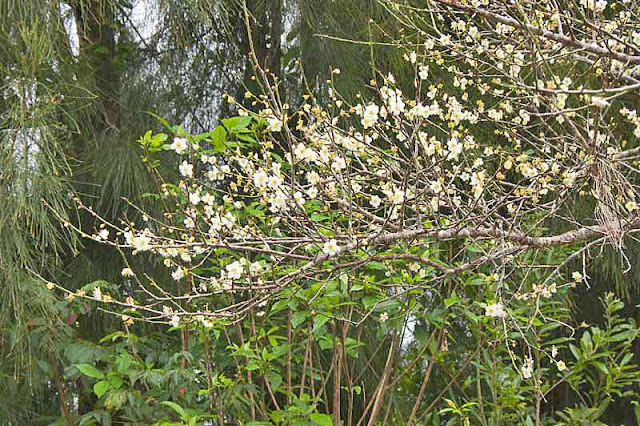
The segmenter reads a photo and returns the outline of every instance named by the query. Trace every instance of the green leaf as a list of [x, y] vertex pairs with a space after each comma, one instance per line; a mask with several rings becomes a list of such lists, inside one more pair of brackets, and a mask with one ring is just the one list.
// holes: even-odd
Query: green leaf
[[448, 308], [456, 304], [462, 300], [460, 297], [455, 294], [455, 291], [451, 297], [444, 300], [445, 306], [447, 308]]
[[594, 364], [603, 374], [608, 375], [610, 374], [609, 370], [607, 368], [604, 363], [598, 361], [594, 361]]
[[475, 244], [469, 244], [471, 245], [467, 245], [466, 248], [469, 252], [474, 253], [482, 253], [485, 251], [477, 245]]
[[248, 116], [236, 116], [238, 117], [233, 117], [221, 120], [224, 126], [232, 133], [239, 131], [248, 127], [252, 120], [252, 117]]
[[49, 363], [44, 361], [45, 360], [36, 360], [37, 364], [40, 368], [47, 376], [52, 377], [53, 375], [53, 369]]
[[149, 130], [140, 138], [138, 142], [142, 145], [144, 146], [148, 145], [151, 139], [152, 132]]
[[100, 397], [106, 393], [110, 386], [109, 382], [105, 381], [106, 380], [102, 380], [94, 384], [93, 389], [95, 394], [99, 397]]
[[108, 380], [109, 383], [113, 388], [118, 389], [123, 385], [124, 381], [121, 377], [115, 376], [111, 376]]
[[167, 121], [163, 118], [151, 112], [146, 112], [150, 115], [155, 118], [163, 124], [167, 129], [171, 130], [172, 128]]
[[324, 315], [320, 314], [314, 318], [314, 323], [312, 331], [313, 334], [315, 334], [321, 329], [323, 325], [331, 319], [328, 315]]
[[377, 270], [386, 270], [387, 268], [384, 264], [378, 261], [369, 261], [366, 266], [368, 269]]
[[171, 401], [163, 401], [159, 404], [165, 405], [169, 407], [175, 411], [180, 417], [183, 420], [187, 420], [188, 416], [185, 410], [179, 405]]
[[72, 343], [65, 346], [64, 353], [71, 363], [84, 363], [93, 362], [106, 356], [106, 351], [102, 348], [90, 345], [84, 342], [80, 342], [76, 343]]
[[156, 148], [160, 147], [164, 141], [165, 142], [168, 138], [168, 135], [164, 133], [158, 133], [151, 138], [150, 142], [150, 146]]
[[324, 213], [312, 213], [310, 217], [311, 217], [311, 220], [318, 222], [320, 222], [326, 220], [330, 217], [328, 214]]
[[631, 341], [636, 337], [637, 333], [635, 330], [626, 330], [628, 331], [621, 332], [610, 337], [609, 340], [611, 342], [617, 342], [625, 340], [627, 340]]
[[217, 126], [211, 134], [212, 142], [215, 151], [220, 152], [224, 152], [226, 149], [226, 140], [227, 132], [223, 126]]
[[76, 367], [81, 373], [89, 377], [100, 379], [104, 379], [104, 373], [103, 373], [90, 364], [77, 364]]
[[192, 137], [193, 142], [198, 142], [206, 139], [207, 138], [211, 137], [212, 133], [213, 132], [203, 132], [205, 133], [201, 133]]
[[317, 413], [313, 413], [308, 417], [314, 422], [321, 426], [333, 426], [332, 420], [330, 415], [325, 414]]
[[593, 343], [592, 342], [590, 333], [587, 331], [585, 331], [580, 341], [583, 352], [587, 353], [590, 352], [593, 347]]
[[570, 343], [569, 348], [570, 350], [574, 356], [577, 362], [581, 360], [581, 356], [578, 349], [573, 345], [571, 344]]
[[368, 309], [370, 308], [378, 302], [379, 298], [375, 296], [365, 296], [362, 300], [362, 302], [365, 308]]
[[274, 392], [279, 388], [283, 381], [283, 378], [281, 374], [275, 371], [270, 371], [267, 373], [267, 377], [271, 388]]
[[296, 328], [306, 320], [309, 314], [309, 311], [305, 310], [301, 310], [303, 311], [298, 311], [293, 314], [291, 322], [293, 327]]
[[246, 370], [251, 371], [256, 370], [260, 368], [260, 366], [256, 361], [252, 361], [248, 363], [246, 367]]
[[251, 136], [247, 135], [239, 134], [237, 136], [238, 139], [246, 142], [255, 143], [256, 141], [256, 139]]
[[282, 300], [280, 300], [274, 303], [270, 311], [273, 313], [275, 313], [284, 309], [287, 307], [288, 300], [284, 299]]

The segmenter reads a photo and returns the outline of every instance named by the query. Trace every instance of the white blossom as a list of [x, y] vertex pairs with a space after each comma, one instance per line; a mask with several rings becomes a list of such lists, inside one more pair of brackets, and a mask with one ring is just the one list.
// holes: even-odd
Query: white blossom
[[180, 322], [180, 316], [176, 315], [173, 315], [170, 321], [170, 325], [174, 327], [178, 327], [178, 326]]
[[193, 177], [193, 165], [187, 162], [188, 161], [184, 161], [180, 164], [179, 169], [179, 171], [182, 176], [187, 177]]
[[126, 267], [121, 270], [121, 275], [124, 277], [130, 277], [135, 276], [135, 274], [131, 268]]
[[335, 255], [339, 252], [340, 248], [337, 243], [336, 239], [331, 239], [323, 244], [323, 253], [324, 253], [330, 256], [334, 256]]
[[267, 130], [267, 131], [274, 132], [279, 132], [283, 129], [283, 124], [282, 120], [276, 117], [267, 118], [268, 125]]
[[97, 286], [93, 289], [93, 291], [92, 295], [94, 299], [99, 300], [99, 301], [102, 300], [102, 295], [101, 288]]
[[171, 275], [174, 280], [177, 281], [181, 280], [185, 275], [184, 269], [182, 267], [178, 267], [175, 271], [173, 271]]
[[229, 279], [238, 279], [242, 276], [243, 272], [243, 268], [242, 264], [238, 261], [234, 261], [226, 266], [227, 275]]
[[181, 155], [185, 153], [188, 149], [188, 140], [185, 138], [181, 137], [178, 137], [174, 138], [173, 142], [170, 146], [170, 148], [176, 152], [176, 153]]
[[506, 316], [506, 312], [502, 303], [499, 302], [497, 303], [487, 305], [485, 315], [489, 317], [492, 317], [503, 318]]
[[362, 123], [365, 128], [369, 128], [374, 126], [378, 119], [378, 115], [380, 111], [379, 107], [374, 104], [369, 104], [364, 110], [363, 114]]
[[419, 69], [419, 73], [418, 73], [421, 80], [426, 80], [428, 77], [428, 73], [429, 69], [428, 65], [421, 65]]
[[528, 379], [532, 377], [534, 364], [533, 360], [531, 357], [527, 357], [524, 362], [520, 369], [523, 378]]

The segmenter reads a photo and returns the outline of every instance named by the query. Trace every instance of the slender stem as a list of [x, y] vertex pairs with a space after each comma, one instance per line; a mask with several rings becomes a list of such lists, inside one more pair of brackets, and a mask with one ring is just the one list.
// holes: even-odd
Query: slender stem
[[342, 359], [342, 353], [338, 346], [336, 336], [337, 332], [336, 319], [333, 325], [333, 361], [332, 359], [333, 367], [333, 397], [332, 416], [334, 425], [340, 425], [341, 419], [341, 403], [340, 399], [341, 395], [341, 381], [342, 369], [341, 365]]
[[66, 403], [66, 399], [64, 390], [62, 385], [58, 368], [56, 360], [53, 353], [53, 342], [51, 336], [49, 336], [48, 349], [48, 355], [53, 369], [54, 377], [54, 381], [58, 395], [59, 404], [67, 423], [67, 425], [71, 426], [74, 424], [73, 422]]
[[375, 394], [375, 400], [371, 414], [368, 422], [368, 426], [372, 426], [375, 425], [376, 419], [379, 414], [384, 398], [387, 386], [386, 385], [392, 368], [393, 362], [397, 341], [397, 335], [394, 331], [383, 374]]
[[288, 308], [287, 327], [287, 342], [286, 369], [285, 373], [286, 379], [286, 386], [287, 394], [286, 398], [287, 406], [291, 405], [292, 385], [292, 374], [291, 370], [292, 358], [292, 310]]
[[416, 417], [419, 408], [425, 393], [426, 387], [429, 381], [432, 370], [435, 363], [435, 358], [440, 349], [442, 341], [444, 334], [444, 327], [442, 327], [439, 334], [433, 353], [431, 354], [425, 375], [420, 387], [418, 395], [415, 402], [411, 413], [407, 423], [408, 426], [412, 425], [413, 421]]

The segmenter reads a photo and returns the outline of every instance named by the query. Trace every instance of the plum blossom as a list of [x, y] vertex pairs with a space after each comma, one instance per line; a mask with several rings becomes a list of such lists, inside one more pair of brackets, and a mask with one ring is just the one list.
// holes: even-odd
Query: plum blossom
[[281, 119], [274, 117], [272, 117], [267, 119], [268, 124], [267, 131], [274, 132], [279, 132], [282, 130], [283, 124]]
[[180, 317], [177, 315], [173, 315], [170, 321], [170, 325], [174, 327], [178, 327], [178, 326], [180, 322]]
[[324, 243], [322, 252], [330, 256], [334, 256], [335, 255], [339, 252], [340, 248], [337, 243], [338, 242], [334, 239], [330, 239], [330, 240]]
[[170, 148], [180, 155], [184, 154], [187, 151], [188, 147], [188, 140], [185, 138], [181, 137], [178, 137], [174, 138], [173, 142], [170, 146]]
[[500, 302], [496, 303], [487, 305], [485, 315], [489, 317], [492, 317], [503, 318], [506, 316], [506, 312], [502, 303]]
[[184, 269], [182, 267], [178, 267], [171, 275], [174, 280], [177, 281], [181, 280], [185, 275]]
[[182, 176], [187, 177], [193, 177], [193, 165], [187, 162], [188, 161], [184, 161], [180, 164], [179, 169], [179, 171]]
[[141, 252], [149, 250], [151, 247], [151, 238], [145, 234], [149, 231], [145, 229], [145, 232], [138, 235], [134, 235], [133, 232], [129, 231], [125, 233], [125, 238], [126, 242], [136, 250]]
[[421, 80], [426, 80], [428, 77], [428, 73], [429, 69], [428, 65], [421, 65], [419, 69], [419, 73], [418, 73]]
[[380, 111], [379, 107], [374, 104], [369, 104], [364, 110], [363, 114], [362, 123], [365, 128], [369, 128], [374, 126], [378, 119], [378, 115]]
[[227, 275], [229, 279], [237, 279], [241, 278], [243, 271], [243, 267], [240, 261], [235, 261], [226, 266]]
[[528, 379], [532, 377], [533, 373], [534, 362], [532, 358], [531, 357], [527, 357], [524, 362], [520, 369], [523, 378]]
[[131, 268], [126, 267], [121, 270], [121, 275], [124, 277], [130, 277], [135, 276], [135, 274]]
[[93, 290], [92, 297], [97, 300], [102, 300], [103, 296], [100, 287], [95, 287]]
[[260, 188], [264, 188], [267, 186], [268, 180], [268, 176], [266, 172], [262, 169], [260, 169], [254, 174], [253, 178], [253, 182], [256, 187]]

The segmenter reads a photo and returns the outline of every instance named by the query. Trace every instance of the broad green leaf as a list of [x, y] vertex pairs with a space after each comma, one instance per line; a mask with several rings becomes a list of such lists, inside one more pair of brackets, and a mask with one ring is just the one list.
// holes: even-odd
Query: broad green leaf
[[253, 361], [251, 362], [249, 362], [246, 367], [246, 370], [251, 371], [256, 370], [260, 368], [260, 366], [257, 362]]
[[369, 261], [366, 266], [368, 269], [379, 270], [386, 270], [387, 268], [384, 264], [378, 261]]
[[328, 315], [324, 315], [320, 314], [314, 318], [314, 323], [312, 331], [313, 334], [315, 334], [321, 329], [323, 325], [331, 319]]
[[462, 299], [455, 294], [455, 291], [452, 296], [450, 298], [446, 298], [444, 301], [445, 303], [445, 307], [448, 308], [460, 302]]
[[267, 373], [267, 377], [271, 388], [274, 392], [279, 388], [283, 381], [283, 378], [281, 374], [275, 371], [269, 371], [269, 373]]
[[367, 296], [362, 299], [363, 306], [368, 309], [378, 302], [379, 298], [374, 296]]
[[301, 324], [307, 319], [309, 315], [309, 311], [305, 310], [301, 310], [303, 311], [298, 311], [293, 314], [292, 317], [291, 322], [293, 327], [295, 328], [299, 326]]
[[212, 133], [211, 131], [212, 144], [215, 151], [220, 152], [224, 152], [226, 149], [226, 140], [227, 132], [223, 126], [218, 126]]
[[164, 133], [158, 133], [151, 138], [150, 142], [150, 146], [154, 148], [157, 148], [161, 146], [163, 142], [164, 142], [168, 139], [168, 135]]
[[110, 386], [109, 382], [105, 381], [106, 380], [102, 380], [94, 384], [93, 389], [95, 394], [99, 397], [100, 397], [106, 393]]
[[76, 367], [81, 373], [89, 377], [100, 379], [104, 379], [104, 373], [103, 373], [90, 364], [77, 364]]
[[52, 377], [53, 375], [53, 369], [51, 366], [51, 364], [43, 360], [36, 360], [37, 364], [40, 368], [47, 376]]
[[108, 381], [111, 386], [116, 389], [118, 389], [123, 385], [124, 381], [121, 377], [113, 375], [112, 376], [108, 378]]
[[229, 132], [233, 133], [248, 127], [252, 120], [252, 117], [248, 116], [237, 116], [232, 118], [223, 119], [222, 122], [225, 128], [229, 130]]
[[163, 401], [159, 403], [166, 406], [167, 406], [174, 410], [180, 417], [183, 420], [187, 420], [189, 416], [188, 415], [187, 413], [181, 406], [174, 402], [170, 401]]
[[333, 426], [332, 420], [330, 415], [325, 414], [317, 413], [313, 413], [308, 417], [314, 422], [321, 426]]

